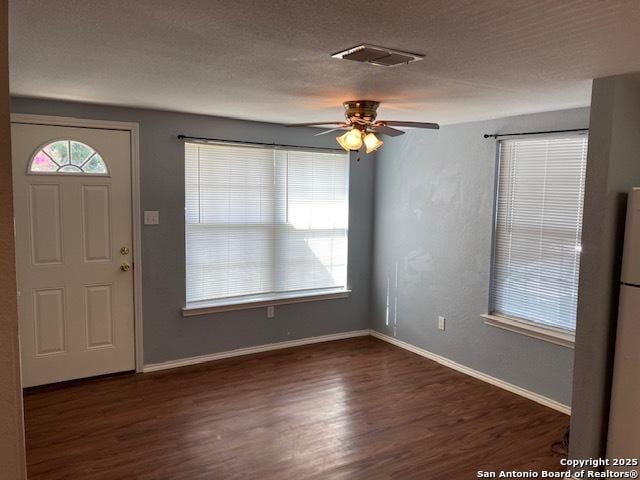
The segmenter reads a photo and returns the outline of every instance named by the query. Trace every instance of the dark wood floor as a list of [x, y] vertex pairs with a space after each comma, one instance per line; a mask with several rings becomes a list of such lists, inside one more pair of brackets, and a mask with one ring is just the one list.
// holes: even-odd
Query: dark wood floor
[[569, 417], [370, 337], [362, 337], [224, 360], [162, 372], [93, 380], [29, 393], [25, 397], [28, 479], [141, 479], [290, 479], [473, 479], [477, 470], [510, 469], [560, 469], [558, 456], [550, 452], [550, 444], [559, 439]]

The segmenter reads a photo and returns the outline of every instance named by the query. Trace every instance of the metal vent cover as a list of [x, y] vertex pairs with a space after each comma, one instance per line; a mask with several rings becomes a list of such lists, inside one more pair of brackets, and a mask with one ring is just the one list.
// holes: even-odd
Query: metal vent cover
[[349, 60], [367, 63], [375, 65], [388, 67], [411, 63], [423, 59], [424, 55], [400, 51], [384, 47], [362, 44], [330, 55], [334, 58]]

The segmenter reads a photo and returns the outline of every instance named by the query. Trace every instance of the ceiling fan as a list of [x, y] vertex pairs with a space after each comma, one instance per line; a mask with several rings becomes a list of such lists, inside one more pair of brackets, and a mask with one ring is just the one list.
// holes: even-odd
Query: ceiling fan
[[406, 133], [393, 127], [401, 127], [435, 129], [439, 129], [439, 125], [435, 123], [404, 121], [394, 121], [380, 120], [376, 121], [377, 109], [380, 103], [372, 100], [356, 100], [343, 102], [346, 120], [334, 122], [316, 122], [289, 124], [288, 127], [331, 126], [335, 127], [317, 134], [322, 135], [341, 130], [349, 130], [335, 139], [345, 151], [358, 151], [365, 144], [366, 153], [371, 153], [381, 147], [384, 142], [377, 137], [376, 133], [393, 137]]

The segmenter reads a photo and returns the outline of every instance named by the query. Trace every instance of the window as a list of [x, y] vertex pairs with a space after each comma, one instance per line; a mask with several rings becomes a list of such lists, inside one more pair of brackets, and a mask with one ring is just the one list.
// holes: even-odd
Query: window
[[587, 135], [532, 137], [499, 141], [499, 163], [491, 302], [492, 313], [567, 332], [575, 331], [581, 240], [581, 235], [587, 152]]
[[254, 298], [267, 298], [345, 289], [347, 275], [348, 185], [348, 154], [226, 144], [185, 143], [186, 270], [186, 306], [194, 302], [245, 301]]
[[83, 143], [72, 140], [59, 140], [48, 144], [36, 152], [29, 163], [28, 174], [64, 174], [81, 175], [85, 174], [92, 175], [108, 175], [108, 170], [105, 162], [101, 156], [91, 147]]

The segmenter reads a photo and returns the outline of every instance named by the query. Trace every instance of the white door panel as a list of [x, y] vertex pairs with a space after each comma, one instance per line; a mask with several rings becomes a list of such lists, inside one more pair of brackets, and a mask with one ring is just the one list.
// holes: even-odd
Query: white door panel
[[[133, 302], [133, 272], [120, 270], [121, 264], [130, 264], [132, 255], [131, 166], [131, 132], [125, 131], [13, 123], [12, 128], [16, 238], [16, 252], [23, 378], [24, 387], [135, 369]], [[59, 172], [29, 172], [30, 160], [46, 145], [58, 140], [72, 140], [91, 147], [106, 163], [108, 174], [82, 173], [84, 166], [64, 165], [64, 158], [55, 157], [55, 150], [47, 150], [46, 162], [60, 162]], [[84, 148], [70, 142], [67, 149]], [[121, 247], [128, 247], [128, 253], [121, 254]]]

